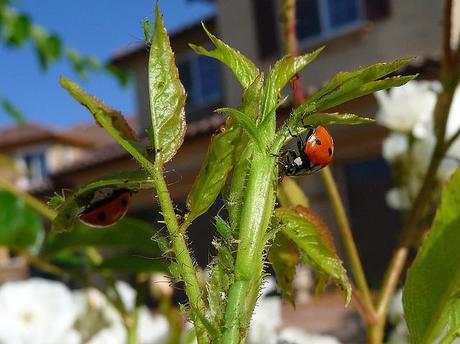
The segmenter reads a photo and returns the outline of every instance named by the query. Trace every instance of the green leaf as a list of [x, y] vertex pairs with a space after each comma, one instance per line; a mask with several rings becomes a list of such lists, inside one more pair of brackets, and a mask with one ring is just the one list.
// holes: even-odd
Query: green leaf
[[122, 172], [114, 175], [103, 177], [86, 185], [70, 196], [58, 209], [58, 214], [52, 223], [51, 228], [52, 232], [60, 232], [73, 230], [75, 226], [78, 222], [78, 218], [82, 210], [89, 204], [97, 190], [102, 188], [109, 187], [117, 189], [127, 189], [135, 191], [141, 189], [149, 189], [154, 187], [148, 173], [143, 170], [135, 170], [133, 171]]
[[460, 236], [460, 170], [457, 171], [443, 191], [440, 207], [437, 212], [428, 237], [424, 242], [419, 250], [415, 260], [408, 272], [403, 291], [403, 302], [406, 320], [412, 343], [434, 343], [442, 332], [449, 334], [460, 330], [459, 324], [460, 312], [460, 252], [459, 248]]
[[240, 126], [244, 128], [249, 136], [256, 144], [260, 151], [264, 151], [264, 145], [263, 140], [260, 135], [260, 130], [258, 130], [253, 120], [246, 114], [242, 112], [237, 109], [231, 108], [222, 108], [214, 110], [217, 112], [226, 113], [236, 120]]
[[202, 47], [192, 44], [188, 44], [196, 53], [214, 58], [220, 61], [229, 67], [232, 71], [243, 87], [245, 89], [251, 85], [256, 77], [260, 74], [260, 72], [253, 62], [237, 50], [232, 48], [210, 33], [206, 28], [204, 24], [202, 24], [204, 30], [216, 48], [216, 49], [209, 51]]
[[34, 249], [40, 242], [43, 237], [44, 231], [43, 224], [38, 214], [26, 205], [23, 201], [11, 194], [5, 191], [0, 191], [0, 244], [15, 249]]
[[320, 54], [324, 48], [324, 46], [311, 53], [296, 57], [288, 55], [277, 61], [274, 66], [270, 71], [268, 75], [267, 82], [265, 86], [263, 108], [262, 112], [263, 116], [269, 116], [268, 111], [274, 111], [280, 92], [292, 78], [293, 78]]
[[353, 114], [331, 113], [318, 113], [311, 115], [304, 118], [304, 125], [316, 126], [315, 127], [320, 125], [325, 126], [336, 124], [344, 124], [353, 125], [371, 123], [375, 121], [374, 119], [365, 117], [361, 117]]
[[113, 272], [139, 273], [143, 273], [160, 272], [167, 273], [168, 269], [164, 258], [160, 257], [145, 257], [134, 255], [120, 255], [106, 258], [95, 268], [98, 270]]
[[127, 70], [114, 65], [111, 63], [107, 63], [106, 65], [105, 63], [105, 68], [109, 74], [115, 77], [118, 81], [122, 87], [125, 87], [130, 83], [131, 79], [131, 75]]
[[349, 304], [351, 297], [351, 286], [346, 271], [337, 255], [331, 236], [326, 226], [320, 218], [308, 209], [298, 206], [293, 209], [279, 208], [275, 210], [274, 222], [274, 226], [279, 228], [287, 237], [295, 243], [299, 251], [304, 262], [310, 265], [317, 270], [319, 274], [326, 274], [332, 278], [344, 291], [345, 295], [345, 304]]
[[335, 75], [328, 83], [294, 111], [294, 117], [298, 120], [300, 115], [304, 115], [314, 112], [322, 111], [345, 102], [379, 90], [404, 84], [416, 76], [388, 78], [387, 81], [378, 80], [394, 72], [403, 66], [411, 62], [414, 58], [405, 58], [388, 63], [379, 63], [372, 65], [350, 72], [341, 72]]
[[278, 232], [268, 252], [268, 258], [274, 270], [278, 287], [280, 288], [284, 299], [294, 304], [294, 297], [293, 282], [296, 271], [296, 267], [300, 260], [299, 254], [295, 245], [284, 233]]
[[278, 187], [277, 197], [282, 208], [283, 207], [288, 207], [300, 205], [304, 207], [308, 208], [309, 202], [307, 197], [301, 187], [297, 184], [293, 178], [286, 176], [280, 180]]
[[211, 205], [212, 205], [222, 189], [226, 181], [228, 173], [231, 171], [233, 164], [234, 147], [241, 134], [239, 128], [235, 126], [213, 137], [210, 144], [205, 158], [202, 164], [198, 175], [187, 198], [187, 204], [189, 211], [187, 217], [188, 221], [192, 221], [199, 216], [208, 210]]
[[4, 18], [3, 22], [1, 23], [2, 29], [2, 39], [11, 45], [16, 46], [21, 46], [29, 39], [31, 27], [31, 22], [28, 16], [8, 11], [9, 12]]
[[55, 35], [49, 33], [43, 29], [35, 26], [31, 30], [31, 37], [34, 42], [40, 63], [43, 69], [47, 69], [53, 61], [57, 61], [61, 57], [62, 49], [62, 44], [60, 38]]
[[71, 96], [88, 109], [93, 115], [96, 121], [100, 126], [104, 127], [113, 138], [123, 146], [123, 141], [127, 142], [136, 140], [135, 133], [121, 113], [109, 107], [96, 97], [86, 93], [84, 90], [75, 83], [64, 77], [60, 77], [60, 85], [69, 92]]
[[20, 125], [25, 123], [25, 118], [23, 113], [17, 108], [8, 100], [3, 98], [0, 98], [0, 104], [1, 106], [7, 114], [11, 116], [16, 122], [16, 123]]
[[150, 254], [160, 256], [161, 252], [158, 242], [162, 238], [159, 233], [155, 230], [151, 224], [141, 220], [125, 217], [109, 228], [101, 229], [96, 229], [80, 224], [76, 225], [74, 231], [50, 235], [43, 249], [42, 254], [50, 256], [55, 255], [57, 252], [65, 250], [78, 250], [89, 246], [101, 248], [122, 248], [135, 250], [141, 252], [149, 252]]
[[181, 83], [168, 36], [157, 4], [156, 8], [155, 27], [155, 31], [150, 49], [148, 69], [149, 77], [149, 87], [152, 127], [150, 133], [150, 138], [155, 151], [155, 156], [156, 162], [160, 165], [170, 160], [175, 154], [183, 142], [186, 128], [185, 119], [184, 108], [186, 96], [184, 88]]

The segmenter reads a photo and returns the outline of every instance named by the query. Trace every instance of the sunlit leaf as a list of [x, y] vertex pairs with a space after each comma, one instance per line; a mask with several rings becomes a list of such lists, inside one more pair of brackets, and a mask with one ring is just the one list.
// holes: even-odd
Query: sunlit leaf
[[279, 232], [276, 236], [268, 252], [268, 258], [274, 270], [278, 288], [280, 288], [284, 299], [294, 304], [294, 297], [293, 282], [295, 275], [297, 265], [300, 261], [299, 254], [295, 245], [283, 232]]
[[97, 190], [103, 188], [108, 187], [116, 189], [127, 189], [135, 191], [141, 189], [148, 189], [153, 188], [152, 182], [147, 172], [143, 170], [135, 170], [131, 171], [123, 172], [110, 176], [103, 177], [86, 185], [70, 196], [65, 201], [58, 209], [58, 214], [52, 223], [51, 228], [53, 232], [58, 232], [69, 231], [73, 229], [78, 221], [78, 218], [82, 210], [89, 204]]
[[99, 125], [105, 128], [112, 137], [123, 146], [123, 141], [127, 141], [127, 144], [136, 139], [135, 133], [121, 113], [109, 107], [96, 97], [86, 93], [83, 89], [73, 82], [61, 76], [60, 80], [61, 86], [67, 90], [73, 97], [90, 111]]
[[0, 191], [0, 245], [6, 246], [11, 248], [20, 249], [34, 249], [35, 247], [43, 237], [44, 230], [42, 221], [37, 213], [26, 205], [24, 202], [13, 195], [5, 191]]
[[190, 46], [196, 53], [214, 58], [220, 61], [229, 67], [232, 71], [243, 87], [245, 89], [251, 85], [256, 77], [261, 73], [252, 61], [251, 61], [239, 51], [229, 46], [210, 33], [202, 23], [202, 25], [204, 30], [216, 48], [216, 49], [209, 51], [202, 47], [190, 43]]
[[351, 286], [346, 271], [337, 255], [331, 236], [326, 226], [322, 220], [310, 210], [300, 206], [291, 209], [279, 208], [275, 210], [275, 215], [273, 221], [275, 226], [279, 227], [282, 233], [295, 243], [299, 251], [304, 262], [311, 266], [321, 274], [326, 274], [332, 278], [343, 290], [345, 294], [345, 303], [348, 304], [351, 298]]
[[184, 108], [186, 96], [184, 88], [181, 83], [167, 32], [157, 4], [156, 8], [155, 25], [154, 34], [150, 48], [148, 71], [151, 116], [152, 126], [150, 132], [150, 137], [155, 153], [155, 160], [160, 164], [166, 163], [173, 157], [183, 142], [186, 128], [185, 119]]
[[414, 58], [406, 58], [387, 63], [378, 63], [350, 72], [341, 72], [335, 75], [326, 85], [313, 95], [304, 103], [294, 110], [294, 118], [298, 121], [302, 115], [307, 115], [315, 112], [324, 111], [330, 108], [351, 100], [371, 93], [379, 90], [401, 85], [413, 79], [415, 76], [396, 77], [379, 80], [411, 62]]
[[428, 237], [424, 242], [418, 252], [415, 260], [408, 272], [403, 291], [403, 302], [406, 320], [409, 331], [411, 342], [420, 344], [425, 343], [434, 343], [443, 331], [448, 336], [460, 331], [460, 284], [460, 252], [459, 248], [460, 238], [460, 169], [454, 175], [443, 191], [440, 207], [438, 209]]
[[301, 56], [295, 57], [288, 55], [277, 61], [268, 74], [267, 80], [264, 91], [263, 109], [262, 114], [265, 116], [269, 116], [268, 111], [274, 111], [281, 91], [291, 79], [292, 79], [320, 54], [324, 47], [321, 47], [313, 52]]
[[[352, 114], [332, 113], [315, 113], [310, 115], [303, 118], [303, 121], [298, 122], [296, 126], [290, 127], [290, 130], [298, 134], [308, 131], [310, 127], [316, 127], [320, 125], [325, 126], [337, 124], [344, 125], [354, 125], [372, 123], [376, 120], [371, 118], [363, 117]], [[294, 138], [290, 134], [286, 138], [287, 142], [288, 141]]]
[[256, 126], [254, 121], [247, 114], [242, 112], [237, 109], [231, 108], [221, 108], [214, 111], [219, 112], [226, 113], [228, 114], [237, 121], [240, 126], [245, 129], [250, 138], [254, 141], [262, 152], [264, 148], [264, 143], [259, 131]]

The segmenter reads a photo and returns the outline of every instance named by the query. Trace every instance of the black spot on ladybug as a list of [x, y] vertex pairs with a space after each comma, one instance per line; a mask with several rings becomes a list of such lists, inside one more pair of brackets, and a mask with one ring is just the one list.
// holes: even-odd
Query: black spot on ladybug
[[122, 206], [126, 207], [128, 204], [128, 200], [125, 198], [124, 197], [121, 201]]
[[328, 152], [331, 157], [332, 154], [332, 149], [330, 148], [328, 148]]
[[101, 211], [98, 215], [98, 219], [101, 221], [105, 221], [107, 218], [107, 214], [103, 211]]
[[323, 143], [318, 139], [317, 138], [315, 142], [317, 145], [321, 145]]

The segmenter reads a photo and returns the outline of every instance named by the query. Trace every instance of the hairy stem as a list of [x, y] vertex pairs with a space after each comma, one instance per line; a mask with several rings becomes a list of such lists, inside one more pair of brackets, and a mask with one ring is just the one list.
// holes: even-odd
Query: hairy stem
[[261, 276], [263, 264], [259, 263], [263, 260], [264, 238], [274, 206], [275, 193], [274, 193], [276, 158], [261, 153], [255, 150], [247, 184], [247, 188], [240, 219], [240, 230], [238, 250], [235, 267], [235, 281], [230, 288], [224, 318], [223, 344], [235, 344], [240, 343], [240, 339], [245, 337], [247, 326], [245, 319], [245, 313], [252, 314], [255, 303], [253, 299], [258, 295], [252, 292], [254, 278]]
[[167, 188], [167, 185], [161, 172], [161, 167], [157, 165], [153, 166], [150, 165], [149, 171], [151, 173], [164, 219], [172, 243], [172, 247], [179, 267], [181, 276], [184, 280], [186, 293], [192, 309], [192, 318], [194, 322], [197, 336], [198, 343], [208, 343], [208, 339], [203, 324], [199, 321], [199, 317], [193, 314], [195, 310], [205, 315], [205, 305], [202, 297], [200, 288], [191, 256], [187, 247], [185, 234], [178, 229], [180, 229], [173, 206], [171, 198]]

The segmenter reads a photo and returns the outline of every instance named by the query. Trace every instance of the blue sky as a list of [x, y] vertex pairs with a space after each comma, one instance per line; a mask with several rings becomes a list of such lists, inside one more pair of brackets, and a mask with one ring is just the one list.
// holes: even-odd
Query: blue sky
[[[66, 62], [58, 62], [45, 72], [41, 70], [31, 44], [18, 49], [12, 49], [0, 44], [0, 94], [14, 103], [25, 115], [28, 121], [49, 125], [58, 128], [68, 127], [79, 123], [92, 121], [90, 114], [72, 99], [59, 86], [58, 79], [61, 74], [78, 81], [88, 91], [96, 95], [110, 105], [126, 114], [133, 114], [135, 109], [133, 84], [123, 89], [114, 79], [101, 73], [91, 73], [87, 81], [79, 80]], [[125, 49], [143, 40], [142, 20], [147, 17], [152, 21], [154, 5], [154, 0], [137, 0], [133, 1], [123, 0], [86, 0], [70, 1], [48, 0], [17, 0], [17, 8], [31, 16], [36, 24], [40, 25], [57, 34], [63, 39], [65, 45], [75, 48], [82, 53], [94, 56], [103, 61], [107, 61], [114, 52]], [[167, 28], [171, 32], [215, 13], [212, 5], [199, 1], [173, 0], [161, 0], [160, 4]], [[7, 115], [0, 110], [0, 128], [13, 124]]]

